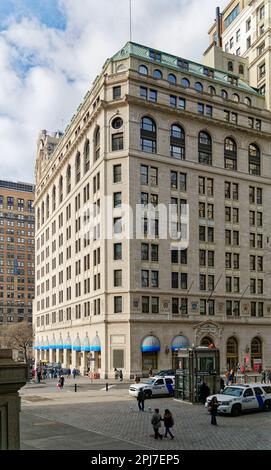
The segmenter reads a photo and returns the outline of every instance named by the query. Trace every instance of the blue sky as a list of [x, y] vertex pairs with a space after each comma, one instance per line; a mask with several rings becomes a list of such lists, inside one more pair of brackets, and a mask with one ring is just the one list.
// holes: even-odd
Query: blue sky
[[[66, 127], [107, 58], [113, 56], [129, 39], [129, 0], [0, 0], [0, 179], [34, 182], [35, 159], [37, 138], [41, 128], [51, 132], [62, 130]], [[132, 0], [133, 8], [133, 41], [183, 57], [197, 61], [201, 61], [202, 54], [208, 45], [207, 31], [214, 20], [216, 6], [225, 7], [229, 0]]]
[[1, 27], [5, 26], [9, 19], [14, 17], [18, 22], [24, 16], [34, 16], [40, 20], [40, 22], [49, 27], [60, 29], [65, 29], [66, 25], [66, 17], [64, 13], [59, 6], [59, 2], [56, 0], [0, 0], [0, 21]]

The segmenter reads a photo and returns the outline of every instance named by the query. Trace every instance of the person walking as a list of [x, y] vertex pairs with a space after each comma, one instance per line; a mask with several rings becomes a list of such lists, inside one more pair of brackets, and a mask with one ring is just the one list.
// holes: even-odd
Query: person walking
[[65, 379], [63, 375], [62, 374], [59, 378], [59, 380], [60, 388], [63, 389], [64, 385]]
[[123, 381], [123, 373], [121, 369], [120, 368], [119, 375], [120, 381]]
[[76, 377], [76, 370], [77, 369], [73, 368], [72, 373], [74, 380]]
[[149, 377], [152, 377], [153, 376], [153, 372], [151, 368], [149, 370]]
[[266, 383], [266, 373], [264, 369], [261, 373], [261, 383]]
[[115, 368], [114, 371], [115, 376], [115, 380], [117, 380], [119, 376], [119, 372], [117, 368]]
[[211, 416], [211, 424], [213, 425], [217, 425], [216, 417], [217, 413], [218, 403], [216, 396], [214, 396], [211, 400], [209, 405], [208, 408], [209, 412], [210, 410]]
[[144, 413], [144, 408], [145, 394], [143, 388], [140, 388], [138, 394], [137, 398], [139, 411], [143, 411]]
[[67, 379], [70, 378], [71, 373], [71, 369], [69, 368], [68, 367], [67, 374]]
[[268, 378], [270, 384], [271, 382], [271, 371], [268, 372]]
[[161, 429], [161, 424], [162, 418], [158, 408], [156, 408], [154, 413], [152, 417], [151, 424], [153, 425], [154, 435], [154, 439], [158, 439], [159, 437], [162, 441], [163, 436], [159, 432], [160, 427]]
[[38, 370], [37, 373], [37, 381], [39, 385], [41, 381], [41, 377], [42, 375], [40, 370]]
[[168, 432], [172, 440], [175, 436], [172, 433], [170, 429], [171, 428], [172, 428], [174, 424], [174, 420], [171, 412], [167, 409], [166, 409], [164, 414], [163, 421], [164, 421], [165, 433], [164, 437], [165, 437], [166, 439]]

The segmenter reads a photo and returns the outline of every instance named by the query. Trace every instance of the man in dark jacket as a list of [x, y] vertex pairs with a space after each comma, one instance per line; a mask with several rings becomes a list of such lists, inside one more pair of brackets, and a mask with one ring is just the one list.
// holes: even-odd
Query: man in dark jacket
[[144, 413], [144, 408], [145, 394], [143, 388], [140, 388], [138, 393], [138, 397], [137, 398], [139, 411], [143, 411]]

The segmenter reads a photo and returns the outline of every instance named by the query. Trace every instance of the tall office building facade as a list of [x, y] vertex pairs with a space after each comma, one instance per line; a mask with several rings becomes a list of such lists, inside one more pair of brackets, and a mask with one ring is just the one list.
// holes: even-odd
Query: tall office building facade
[[[215, 344], [221, 350], [221, 370], [246, 362], [249, 367], [270, 366], [271, 298], [270, 269], [271, 241], [270, 177], [271, 173], [270, 142], [271, 120], [263, 95], [239, 76], [137, 44], [129, 42], [106, 63], [65, 132], [60, 138], [42, 132], [39, 139], [36, 166], [36, 293], [34, 306], [35, 350], [36, 359], [60, 362], [64, 367], [78, 367], [82, 373], [92, 367], [104, 377], [113, 376], [114, 368], [122, 369], [125, 377], [174, 366], [179, 347]], [[159, 235], [166, 217], [157, 211], [158, 205], [175, 208], [174, 230], [180, 229], [182, 215], [189, 213], [189, 244], [180, 249], [172, 244], [172, 239]], [[136, 215], [136, 205], [144, 209], [150, 203], [155, 207], [151, 219], [141, 214], [143, 235], [136, 237]], [[89, 227], [89, 205], [94, 213]], [[108, 201], [111, 197], [113, 210], [108, 210]], [[128, 205], [132, 210], [127, 214], [123, 209]], [[113, 236], [104, 236], [109, 227]], [[153, 230], [152, 236], [147, 236], [151, 226]]]
[[[210, 45], [215, 44], [220, 47], [225, 52], [224, 59], [225, 70], [239, 75], [240, 68], [243, 58], [247, 64], [247, 71], [246, 78], [251, 86], [257, 88], [261, 94], [265, 96], [267, 108], [271, 110], [271, 52], [270, 48], [271, 40], [271, 0], [235, 0], [229, 2], [225, 9], [217, 16], [216, 21], [209, 31], [210, 41]], [[241, 65], [241, 71], [244, 79], [244, 68]]]
[[32, 303], [34, 296], [35, 257], [34, 250], [35, 221], [34, 210], [34, 195], [35, 189], [33, 184], [0, 180], [0, 336], [5, 330], [5, 325], [18, 322], [25, 321], [32, 323]]

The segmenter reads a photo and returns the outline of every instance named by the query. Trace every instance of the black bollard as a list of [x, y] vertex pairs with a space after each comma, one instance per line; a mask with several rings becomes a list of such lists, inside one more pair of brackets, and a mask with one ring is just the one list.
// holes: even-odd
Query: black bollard
[[106, 383], [106, 391], [108, 391], [108, 383]]
[[77, 392], [77, 384], [75, 384], [74, 387], [74, 391]]

